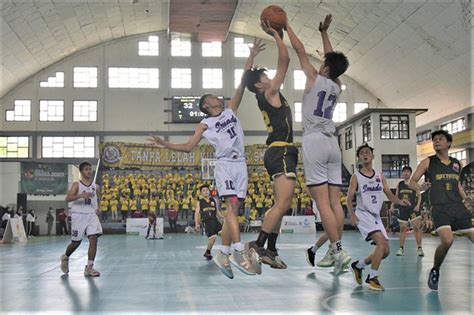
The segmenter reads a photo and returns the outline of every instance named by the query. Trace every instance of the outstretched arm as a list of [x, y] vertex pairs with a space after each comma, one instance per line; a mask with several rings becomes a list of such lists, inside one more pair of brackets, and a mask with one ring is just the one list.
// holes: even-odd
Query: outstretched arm
[[397, 196], [394, 195], [390, 189], [385, 177], [382, 174], [382, 178], [383, 190], [388, 199], [393, 203], [403, 205], [405, 206], [410, 205], [409, 201], [404, 200], [400, 200]]
[[430, 159], [426, 158], [418, 165], [410, 180], [409, 185], [409, 187], [413, 189], [418, 192], [422, 191], [423, 190], [428, 187], [423, 187], [419, 184], [418, 183], [421, 178], [426, 172], [428, 170], [429, 164], [429, 160]]
[[204, 132], [208, 127], [204, 124], [201, 123], [197, 125], [194, 135], [186, 143], [180, 144], [174, 144], [167, 141], [157, 136], [151, 135], [147, 140], [147, 144], [151, 146], [160, 147], [164, 147], [171, 150], [185, 152], [191, 152], [200, 141]]
[[358, 219], [354, 212], [353, 207], [353, 199], [356, 192], [358, 183], [356, 175], [352, 175], [349, 186], [347, 196], [347, 208], [348, 208], [351, 219], [351, 223], [355, 226], [357, 225], [358, 221]]
[[[244, 67], [244, 72], [252, 67], [255, 58], [259, 53], [265, 49], [265, 45], [261, 39], [256, 39], [255, 37], [253, 45], [250, 50], [250, 54], [248, 58]], [[233, 97], [228, 103], [228, 108], [232, 109], [235, 113], [237, 111], [242, 99], [243, 94], [245, 89], [245, 85], [243, 81], [244, 75], [243, 73], [242, 76], [241, 81], [235, 92]]]
[[274, 37], [277, 45], [278, 53], [278, 61], [277, 68], [275, 76], [271, 81], [271, 86], [270, 93], [273, 95], [277, 95], [285, 78], [288, 68], [290, 60], [288, 50], [281, 37], [279, 33], [274, 29], [270, 25], [269, 21], [261, 21], [261, 26], [264, 31]]
[[296, 52], [299, 59], [300, 65], [306, 77], [313, 81], [319, 73], [314, 66], [310, 63], [308, 55], [307, 55], [303, 44], [297, 36], [287, 21], [286, 27], [289, 38], [292, 45]]
[[320, 22], [319, 26], [319, 30], [321, 33], [323, 44], [324, 55], [325, 54], [331, 52], [333, 52], [333, 49], [331, 45], [327, 31], [331, 22], [332, 22], [332, 15], [330, 14], [325, 17], [325, 18], [324, 22]]

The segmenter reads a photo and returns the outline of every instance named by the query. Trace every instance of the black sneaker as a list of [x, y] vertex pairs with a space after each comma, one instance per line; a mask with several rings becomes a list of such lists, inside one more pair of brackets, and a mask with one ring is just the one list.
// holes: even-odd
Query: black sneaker
[[306, 259], [309, 265], [313, 267], [315, 267], [315, 254], [312, 250], [312, 246], [305, 251], [305, 253]]
[[383, 291], [385, 290], [383, 286], [380, 283], [377, 276], [373, 277], [374, 278], [369, 278], [369, 276], [368, 276], [365, 282], [368, 284], [369, 289], [376, 291]]
[[355, 281], [360, 285], [362, 285], [362, 271], [363, 269], [357, 267], [357, 263], [360, 261], [354, 261], [351, 265], [351, 269], [354, 276]]
[[436, 290], [438, 290], [439, 274], [439, 270], [432, 268], [430, 271], [428, 278], [428, 287], [432, 290], [438, 291]]
[[207, 251], [202, 255], [208, 260], [212, 260], [213, 257], [209, 251]]

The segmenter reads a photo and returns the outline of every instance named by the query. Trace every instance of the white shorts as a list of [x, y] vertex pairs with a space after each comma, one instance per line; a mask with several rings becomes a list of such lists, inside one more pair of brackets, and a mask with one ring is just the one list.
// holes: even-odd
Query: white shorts
[[103, 231], [101, 224], [98, 217], [96, 213], [81, 213], [73, 212], [71, 215], [71, 237], [72, 241], [80, 241], [84, 238], [84, 233], [87, 236], [94, 235], [102, 235]]
[[379, 215], [375, 215], [366, 211], [362, 211], [357, 209], [355, 213], [359, 221], [357, 225], [358, 228], [365, 241], [371, 241], [371, 235], [375, 232], [380, 231], [388, 241], [388, 236], [386, 232], [385, 228]]
[[220, 197], [232, 196], [236, 196], [244, 200], [247, 194], [248, 177], [247, 170], [247, 166], [245, 161], [229, 161], [217, 160], [215, 164], [215, 170], [214, 172], [217, 189]]
[[341, 154], [337, 139], [335, 136], [331, 136], [320, 133], [311, 133], [303, 136], [302, 143], [303, 158], [304, 172], [307, 186], [316, 186], [326, 184], [338, 186], [342, 185], [342, 164]]

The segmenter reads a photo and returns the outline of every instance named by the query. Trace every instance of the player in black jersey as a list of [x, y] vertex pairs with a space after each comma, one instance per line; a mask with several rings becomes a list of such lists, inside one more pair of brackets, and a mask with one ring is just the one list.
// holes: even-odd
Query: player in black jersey
[[[261, 26], [264, 31], [274, 37], [278, 50], [278, 64], [274, 79], [269, 79], [264, 68], [253, 68], [245, 72], [246, 87], [256, 95], [257, 103], [261, 112], [269, 134], [266, 143], [269, 147], [264, 156], [264, 165], [272, 180], [275, 199], [273, 207], [266, 212], [261, 231], [256, 241], [245, 244], [250, 248], [253, 248], [259, 255], [262, 262], [269, 264], [272, 268], [287, 269], [286, 265], [279, 256], [276, 247], [276, 242], [279, 232], [282, 219], [290, 207], [296, 184], [296, 169], [298, 158], [298, 150], [293, 144], [293, 134], [291, 110], [284, 96], [279, 92], [288, 69], [290, 59], [287, 48], [278, 32], [269, 26], [268, 22], [262, 21]], [[267, 249], [262, 248], [268, 240]], [[259, 266], [255, 267], [260, 270]]]
[[[410, 186], [417, 191], [429, 187], [430, 191], [429, 195], [432, 208], [432, 215], [435, 227], [440, 237], [441, 243], [436, 250], [434, 258], [434, 265], [430, 272], [428, 279], [428, 285], [431, 290], [438, 290], [438, 285], [441, 265], [449, 250], [453, 242], [453, 235], [452, 231], [457, 231], [468, 237], [474, 243], [474, 232], [471, 221], [471, 213], [465, 207], [464, 202], [467, 198], [459, 180], [461, 168], [460, 162], [456, 158], [449, 157], [448, 152], [452, 142], [452, 135], [443, 130], [439, 130], [432, 133], [433, 146], [436, 154], [425, 159], [420, 163], [410, 181]], [[421, 186], [417, 183], [424, 174], [426, 183]]]
[[212, 260], [211, 250], [215, 242], [218, 235], [222, 231], [222, 226], [218, 219], [218, 216], [223, 219], [224, 217], [217, 208], [216, 201], [212, 198], [210, 194], [210, 190], [208, 185], [202, 185], [200, 189], [203, 197], [199, 201], [196, 206], [195, 213], [195, 226], [197, 231], [199, 231], [201, 226], [201, 221], [204, 225], [205, 231], [208, 238], [208, 243], [206, 251], [203, 256], [208, 260]]
[[[421, 215], [420, 208], [422, 199], [421, 194], [408, 186], [410, 178], [412, 174], [412, 168], [409, 166], [405, 166], [402, 170], [403, 181], [399, 182], [396, 189], [396, 196], [402, 200], [406, 200], [410, 202], [410, 206], [404, 206], [398, 205], [399, 215], [398, 220], [400, 224], [400, 230], [399, 237], [400, 247], [396, 254], [398, 256], [404, 256], [404, 246], [407, 234], [408, 224], [410, 222], [413, 228], [417, 245], [417, 252], [418, 256], [423, 257], [424, 253], [422, 249], [422, 232], [420, 228], [421, 226]], [[390, 212], [394, 213], [394, 206], [393, 202], [390, 208]]]

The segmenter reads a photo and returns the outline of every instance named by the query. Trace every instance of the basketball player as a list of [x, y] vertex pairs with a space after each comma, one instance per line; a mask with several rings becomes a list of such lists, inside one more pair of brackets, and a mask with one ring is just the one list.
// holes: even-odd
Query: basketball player
[[[278, 60], [276, 73], [274, 79], [269, 79], [265, 72], [266, 68], [253, 68], [245, 72], [245, 78], [247, 89], [255, 94], [258, 106], [261, 112], [269, 134], [266, 143], [269, 147], [266, 151], [264, 157], [264, 164], [273, 184], [275, 204], [265, 214], [263, 224], [257, 240], [246, 244], [247, 247], [257, 251], [261, 261], [277, 269], [286, 269], [287, 266], [278, 255], [276, 244], [283, 216], [289, 210], [296, 185], [296, 169], [298, 158], [298, 151], [293, 141], [292, 113], [287, 101], [280, 91], [281, 87], [288, 69], [290, 59], [287, 48], [278, 32], [270, 26], [268, 22], [261, 22], [261, 26], [264, 31], [274, 37], [278, 51]], [[258, 274], [262, 271], [260, 263], [255, 266]], [[268, 240], [267, 249], [263, 247]]]
[[[388, 237], [380, 216], [383, 200], [382, 191], [386, 195], [391, 202], [407, 206], [410, 202], [406, 200], [401, 200], [391, 192], [385, 178], [380, 172], [373, 169], [372, 164], [374, 157], [373, 148], [366, 144], [364, 144], [357, 149], [357, 157], [362, 165], [361, 169], [353, 174], [350, 181], [347, 204], [351, 217], [352, 224], [358, 227], [360, 232], [366, 241], [371, 241], [376, 247], [372, 253], [364, 259], [355, 261], [350, 265], [356, 281], [360, 286], [362, 283], [362, 272], [365, 267], [370, 264], [371, 266], [366, 282], [371, 290], [383, 291], [384, 287], [380, 283], [378, 279], [378, 270], [382, 259], [386, 258], [389, 254], [389, 248]], [[352, 203], [355, 193], [357, 196], [357, 203], [356, 212], [354, 212]]]
[[341, 155], [336, 134], [336, 129], [332, 117], [338, 98], [341, 93], [341, 82], [338, 77], [346, 71], [349, 64], [345, 55], [339, 52], [334, 52], [331, 45], [327, 31], [332, 20], [332, 16], [328, 14], [318, 28], [321, 33], [325, 55], [323, 63], [318, 71], [310, 62], [303, 45], [287, 22], [287, 30], [290, 41], [298, 56], [300, 65], [306, 76], [306, 84], [302, 102], [303, 122], [304, 133], [302, 143], [304, 168], [306, 184], [310, 191], [311, 196], [316, 202], [321, 215], [322, 223], [331, 243], [334, 265], [334, 273], [338, 274], [350, 263], [351, 258], [342, 247], [341, 239], [344, 222], [344, 213], [340, 201], [340, 188], [342, 184], [341, 163]]
[[153, 237], [151, 238], [155, 239], [156, 237], [156, 229], [157, 219], [156, 212], [154, 211], [150, 211], [148, 214], [148, 220], [149, 218], [148, 225], [147, 234], [145, 238], [148, 239], [149, 237], [150, 231], [152, 227], [153, 229]]
[[68, 246], [65, 253], [60, 257], [61, 263], [60, 268], [64, 274], [68, 274], [69, 270], [69, 258], [74, 251], [78, 248], [85, 233], [89, 240], [88, 261], [84, 271], [84, 275], [90, 277], [96, 277], [101, 276], [99, 272], [93, 268], [95, 258], [97, 249], [97, 241], [99, 236], [102, 235], [102, 228], [98, 216], [99, 212], [98, 201], [99, 186], [93, 183], [92, 172], [92, 166], [90, 162], [84, 161], [79, 166], [81, 178], [78, 182], [74, 182], [67, 194], [65, 200], [72, 203], [71, 210], [71, 242]]
[[[471, 222], [471, 213], [466, 208], [463, 202], [468, 202], [472, 199], [467, 197], [460, 183], [460, 177], [461, 165], [459, 161], [453, 157], [449, 157], [448, 152], [453, 140], [452, 135], [443, 130], [436, 130], [431, 136], [436, 154], [424, 159], [418, 166], [410, 181], [410, 187], [419, 192], [423, 188], [430, 187], [429, 197], [432, 209], [432, 215], [435, 227], [440, 239], [441, 243], [437, 248], [435, 254], [433, 267], [430, 271], [428, 279], [428, 287], [433, 290], [438, 290], [438, 285], [440, 274], [440, 268], [453, 242], [453, 231], [457, 231], [460, 234], [464, 235], [474, 242], [474, 229]], [[426, 183], [421, 187], [418, 182], [424, 174]]]
[[[240, 232], [237, 217], [241, 202], [246, 197], [248, 176], [244, 148], [244, 136], [240, 121], [235, 114], [241, 101], [244, 90], [242, 81], [225, 109], [222, 100], [211, 94], [204, 94], [199, 101], [199, 109], [207, 115], [196, 128], [195, 134], [184, 144], [173, 144], [155, 136], [150, 139], [151, 144], [165, 147], [171, 150], [190, 152], [204, 136], [216, 149], [215, 179], [219, 196], [225, 199], [227, 213], [222, 232], [222, 248], [213, 260], [221, 271], [229, 278], [233, 279], [233, 273], [229, 261], [242, 272], [248, 275], [255, 275], [254, 266], [258, 259], [257, 255], [247, 250], [240, 239]], [[244, 69], [249, 69], [253, 63], [254, 57], [265, 48], [260, 40], [255, 40]]]
[[200, 231], [201, 222], [203, 222], [206, 234], [208, 238], [208, 243], [206, 251], [203, 256], [208, 260], [212, 260], [211, 250], [215, 243], [217, 237], [222, 228], [217, 216], [219, 216], [223, 219], [225, 218], [223, 216], [217, 208], [216, 202], [211, 196], [209, 187], [207, 184], [203, 184], [200, 189], [202, 197], [199, 201], [196, 207], [195, 212], [195, 225], [196, 231]]
[[[424, 254], [422, 247], [422, 232], [420, 228], [421, 226], [421, 214], [420, 210], [421, 200], [421, 194], [412, 189], [408, 186], [410, 178], [412, 174], [412, 170], [410, 166], [405, 166], [402, 170], [402, 176], [403, 180], [398, 183], [396, 190], [396, 194], [398, 198], [409, 201], [412, 206], [399, 206], [399, 216], [398, 220], [400, 224], [400, 230], [399, 237], [400, 247], [396, 254], [398, 256], [404, 256], [404, 246], [407, 234], [408, 224], [410, 222], [414, 230], [417, 247], [417, 255], [423, 258]], [[389, 212], [394, 213], [394, 204], [392, 204]]]

